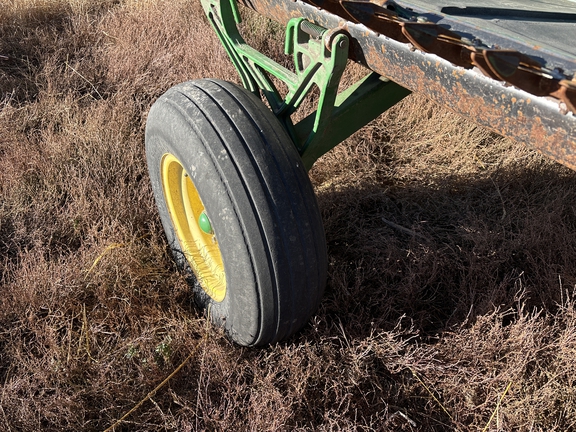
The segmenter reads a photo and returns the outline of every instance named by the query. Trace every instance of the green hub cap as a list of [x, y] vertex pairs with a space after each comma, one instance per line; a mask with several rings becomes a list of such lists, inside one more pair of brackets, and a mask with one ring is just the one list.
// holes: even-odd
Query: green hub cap
[[198, 223], [200, 228], [204, 233], [209, 234], [213, 234], [211, 223], [208, 217], [205, 212], [202, 212], [200, 216], [199, 217]]

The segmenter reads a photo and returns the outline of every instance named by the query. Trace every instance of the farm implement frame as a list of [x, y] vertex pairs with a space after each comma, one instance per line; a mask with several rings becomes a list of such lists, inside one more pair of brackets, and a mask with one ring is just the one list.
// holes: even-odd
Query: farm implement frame
[[[533, 11], [527, 1], [518, 9], [499, 9], [497, 2], [483, 1], [483, 7], [440, 7], [431, 2], [320, 0], [240, 0], [241, 4], [286, 26], [285, 53], [293, 56], [294, 70], [288, 69], [246, 44], [237, 27], [240, 17], [236, 0], [202, 0], [203, 9], [241, 77], [244, 88], [218, 80], [197, 80], [174, 87], [157, 101], [150, 112], [146, 135], [147, 156], [155, 196], [167, 236], [179, 265], [188, 272], [199, 304], [208, 310], [212, 319], [224, 327], [232, 339], [242, 345], [264, 345], [288, 337], [303, 326], [319, 304], [325, 284], [327, 259], [321, 219], [307, 173], [317, 159], [414, 90], [502, 135], [523, 143], [576, 170], [576, 56], [569, 42], [576, 39], [576, 16], [569, 0], [558, 0], [554, 10]], [[340, 80], [349, 59], [367, 67], [367, 76], [339, 93]], [[312, 91], [318, 92], [317, 110], [294, 124], [292, 116]], [[529, 33], [514, 32], [516, 23], [537, 23]], [[286, 95], [278, 92], [275, 79], [287, 86]]]

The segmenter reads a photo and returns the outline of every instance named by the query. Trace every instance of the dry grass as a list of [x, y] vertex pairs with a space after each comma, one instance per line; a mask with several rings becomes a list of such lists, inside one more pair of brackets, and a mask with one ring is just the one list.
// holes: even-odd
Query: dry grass
[[[188, 288], [169, 257], [152, 198], [143, 151], [143, 130], [147, 111], [154, 99], [177, 82], [205, 76], [238, 79], [195, 1], [38, 1], [12, 0], [0, 10], [0, 56], [0, 90], [0, 420], [3, 430], [104, 430], [139, 402], [192, 353], [182, 370], [115, 430], [250, 430], [567, 431], [575, 428], [576, 311], [573, 299], [576, 280], [576, 174], [516, 144], [490, 133], [420, 97], [410, 97], [320, 160], [311, 173], [323, 211], [330, 256], [329, 283], [321, 308], [303, 332], [284, 343], [256, 351], [233, 346], [195, 312]], [[269, 48], [265, 36], [275, 27], [253, 35], [260, 47]]]

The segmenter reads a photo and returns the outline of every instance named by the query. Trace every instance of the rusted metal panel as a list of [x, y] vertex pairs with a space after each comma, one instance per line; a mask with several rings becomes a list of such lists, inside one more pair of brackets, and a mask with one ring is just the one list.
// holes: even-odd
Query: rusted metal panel
[[557, 69], [571, 77], [576, 71], [576, 46], [573, 42], [576, 38], [576, 3], [572, 0], [480, 0], [473, 2], [466, 0], [399, 0], [404, 5], [423, 15], [433, 22], [461, 33], [470, 33], [485, 44], [503, 49], [517, 50], [542, 62], [549, 69]]
[[[327, 8], [337, 13], [342, 13], [342, 3], [324, 0], [322, 8], [296, 0], [242, 0], [245, 5], [274, 20], [285, 23], [291, 18], [303, 17], [329, 29], [341, 28], [351, 36], [351, 57], [368, 68], [415, 92], [423, 94], [435, 101], [503, 135], [528, 145], [571, 168], [576, 170], [576, 117], [566, 109], [571, 105], [561, 103], [556, 99], [534, 95], [482, 74], [477, 68], [469, 69], [454, 64], [434, 54], [422, 52], [409, 43], [403, 43], [377, 33], [363, 24], [352, 22], [326, 10]], [[562, 91], [570, 90], [571, 82], [559, 86], [556, 78], [556, 88], [546, 92], [560, 98]], [[484, 59], [485, 52], [478, 56]]]

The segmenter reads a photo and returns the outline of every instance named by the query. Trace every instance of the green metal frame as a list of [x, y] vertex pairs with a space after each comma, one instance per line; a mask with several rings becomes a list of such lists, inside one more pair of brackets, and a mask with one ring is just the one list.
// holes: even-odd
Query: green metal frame
[[[409, 94], [409, 90], [373, 72], [338, 94], [340, 81], [348, 60], [349, 38], [341, 29], [329, 30], [318, 26], [302, 18], [289, 20], [286, 31], [285, 53], [294, 57], [295, 72], [290, 71], [246, 44], [237, 27], [241, 20], [235, 0], [202, 0], [202, 4], [209, 20], [239, 73], [244, 86], [258, 96], [264, 95], [273, 111], [285, 128], [302, 157], [306, 169], [310, 169], [317, 159]], [[296, 124], [292, 122], [291, 116], [315, 87], [319, 90], [318, 109]], [[284, 83], [288, 89], [286, 96], [282, 97], [271, 79], [270, 75]]]

